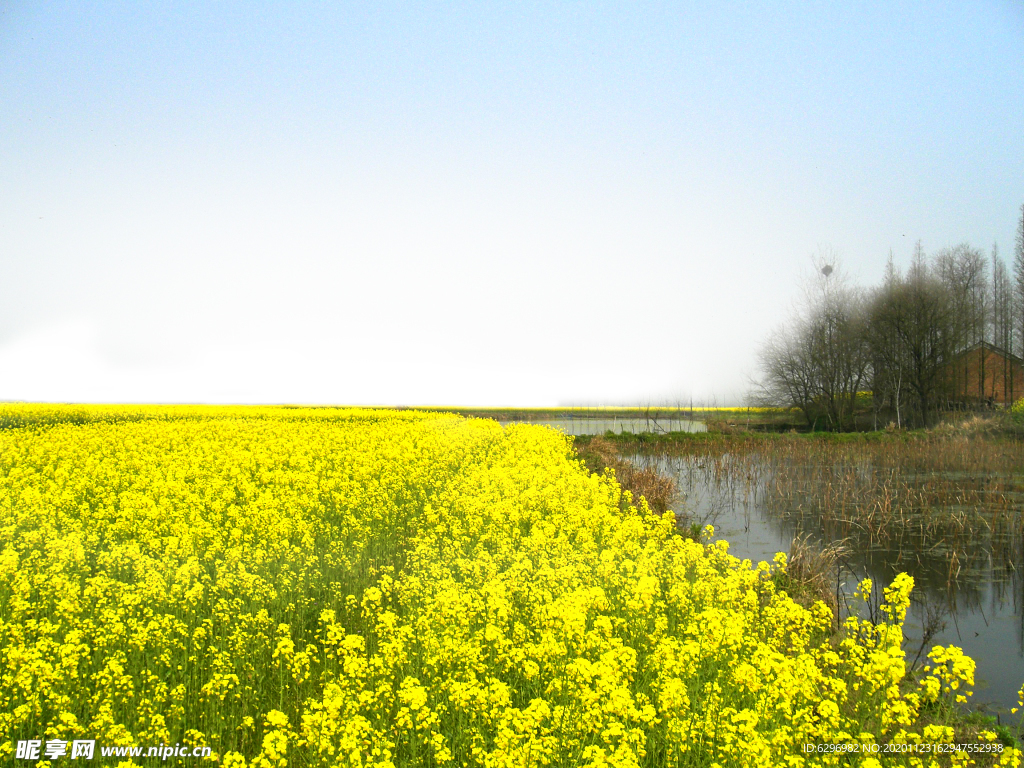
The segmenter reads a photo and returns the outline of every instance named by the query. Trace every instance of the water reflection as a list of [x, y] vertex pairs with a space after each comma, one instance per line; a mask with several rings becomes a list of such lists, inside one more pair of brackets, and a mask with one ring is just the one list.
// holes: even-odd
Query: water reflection
[[987, 473], [939, 472], [908, 462], [903, 467], [879, 454], [790, 455], [751, 451], [734, 453], [671, 454], [646, 452], [627, 457], [635, 463], [673, 476], [680, 492], [680, 509], [689, 522], [714, 525], [716, 539], [728, 540], [732, 554], [751, 561], [770, 560], [777, 551], [788, 551], [795, 536], [806, 535], [821, 545], [844, 541], [848, 551], [842, 561], [840, 590], [851, 596], [858, 581], [867, 575], [875, 583], [875, 601], [897, 572], [906, 571], [915, 578], [916, 588], [905, 629], [908, 663], [923, 663], [930, 645], [959, 645], [978, 663], [973, 707], [1001, 711], [1017, 705], [1017, 692], [1024, 679], [1024, 585], [1019, 568], [1024, 564], [1024, 538], [1021, 526], [1021, 479], [997, 460], [986, 466]]

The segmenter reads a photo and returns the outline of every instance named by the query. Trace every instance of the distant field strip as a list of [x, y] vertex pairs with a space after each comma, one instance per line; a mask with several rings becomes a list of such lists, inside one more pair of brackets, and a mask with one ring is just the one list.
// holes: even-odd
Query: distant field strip
[[481, 407], [445, 406], [436, 408], [430, 407], [418, 408], [414, 410], [440, 411], [464, 414], [469, 413], [514, 413], [531, 414], [539, 416], [551, 416], [570, 413], [579, 415], [594, 414], [607, 414], [620, 415], [625, 414], [671, 416], [681, 418], [689, 414], [714, 413], [784, 413], [799, 412], [796, 408], [773, 407], [725, 406], [580, 406], [556, 407]]
[[[869, 754], [808, 753], [806, 744], [952, 741], [951, 709], [972, 682], [973, 662], [954, 648], [933, 651], [930, 674], [906, 683], [902, 625], [912, 584], [906, 576], [893, 582], [880, 625], [851, 620], [840, 639], [831, 635], [831, 613], [822, 603], [806, 610], [775, 587], [783, 563], [742, 564], [719, 546], [681, 538], [670, 513], [660, 517], [623, 494], [612, 477], [589, 474], [575, 458], [569, 438], [551, 429], [415, 411], [263, 408], [22, 406], [0, 406], [0, 586], [0, 758], [9, 763], [18, 740], [93, 739], [106, 746], [177, 744], [210, 748], [222, 766], [662, 766], [877, 765]], [[977, 736], [1010, 765], [1020, 758], [985, 731]], [[886, 765], [919, 765], [917, 754], [887, 755]]]

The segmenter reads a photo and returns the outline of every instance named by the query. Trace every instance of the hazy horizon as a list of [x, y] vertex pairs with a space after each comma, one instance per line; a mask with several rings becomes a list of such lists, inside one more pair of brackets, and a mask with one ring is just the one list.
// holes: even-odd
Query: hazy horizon
[[832, 248], [858, 284], [877, 284], [890, 251], [905, 266], [918, 239], [929, 254], [964, 241], [1010, 260], [1024, 192], [1024, 4], [1008, 2], [835, 6], [716, 4], [710, 8], [647, 5], [261, 5], [9, 4], [0, 11], [0, 275], [0, 401], [163, 402], [509, 406], [669, 403], [740, 404], [756, 367], [757, 345], [788, 315], [819, 247]]

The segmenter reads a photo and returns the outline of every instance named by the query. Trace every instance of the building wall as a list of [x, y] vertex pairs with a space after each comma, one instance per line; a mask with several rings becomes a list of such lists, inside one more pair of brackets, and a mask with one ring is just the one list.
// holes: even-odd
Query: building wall
[[970, 402], [982, 402], [990, 400], [998, 404], [1007, 405], [1024, 396], [1024, 370], [1020, 365], [989, 349], [973, 349], [952, 364], [949, 374], [952, 399]]

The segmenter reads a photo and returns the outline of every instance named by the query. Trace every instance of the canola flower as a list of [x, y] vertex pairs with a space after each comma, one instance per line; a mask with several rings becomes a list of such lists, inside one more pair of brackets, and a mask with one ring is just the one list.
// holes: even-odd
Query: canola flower
[[[660, 517], [622, 491], [612, 476], [590, 475], [574, 455], [570, 438], [545, 428], [410, 411], [259, 408], [0, 406], [0, 441], [0, 740], [0, 760], [10, 762], [17, 739], [86, 737], [115, 745], [177, 743], [210, 747], [222, 766], [752, 766], [949, 764], [950, 756], [805, 753], [807, 743], [930, 743], [951, 741], [952, 729], [940, 718], [969, 693], [975, 665], [956, 648], [935, 648], [925, 677], [910, 685], [900, 643], [913, 580], [901, 575], [888, 587], [882, 625], [850, 618], [837, 640], [825, 604], [803, 608], [774, 586], [786, 557], [755, 565], [731, 556], [725, 543], [692, 542], [677, 535], [671, 512]], [[995, 757], [1003, 765], [1020, 765], [1019, 752], [1007, 748]], [[977, 755], [959, 753], [952, 763], [970, 766]]]

